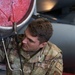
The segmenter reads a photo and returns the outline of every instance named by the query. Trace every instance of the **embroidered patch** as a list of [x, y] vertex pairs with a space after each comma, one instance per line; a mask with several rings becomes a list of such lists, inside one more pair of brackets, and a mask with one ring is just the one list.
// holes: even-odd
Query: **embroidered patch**
[[56, 63], [56, 68], [61, 71], [62, 71], [63, 67], [62, 69], [62, 64], [59, 62]]

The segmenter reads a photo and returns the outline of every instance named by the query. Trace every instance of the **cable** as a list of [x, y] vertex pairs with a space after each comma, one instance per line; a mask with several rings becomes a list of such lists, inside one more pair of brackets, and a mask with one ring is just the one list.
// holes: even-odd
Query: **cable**
[[19, 57], [21, 66], [22, 74], [23, 75], [24, 75], [22, 62], [20, 51], [19, 44], [18, 36], [17, 31], [17, 27], [15, 22], [13, 25], [15, 35], [15, 39], [17, 44], [17, 50]]

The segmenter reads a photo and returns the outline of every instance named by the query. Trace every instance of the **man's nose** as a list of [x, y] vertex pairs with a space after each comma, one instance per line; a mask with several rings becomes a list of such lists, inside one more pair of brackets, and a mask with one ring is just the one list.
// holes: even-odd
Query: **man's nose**
[[24, 38], [22, 42], [25, 43], [27, 43], [27, 38]]

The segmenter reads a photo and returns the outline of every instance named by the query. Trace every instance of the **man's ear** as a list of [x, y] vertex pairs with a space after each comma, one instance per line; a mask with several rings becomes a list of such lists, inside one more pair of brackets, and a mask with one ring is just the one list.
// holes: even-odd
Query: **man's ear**
[[42, 47], [46, 46], [47, 42], [44, 42], [40, 44], [40, 48], [44, 48]]

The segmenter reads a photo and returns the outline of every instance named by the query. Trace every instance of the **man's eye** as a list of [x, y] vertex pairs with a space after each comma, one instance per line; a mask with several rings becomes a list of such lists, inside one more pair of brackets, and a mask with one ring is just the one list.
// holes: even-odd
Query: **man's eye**
[[35, 42], [33, 40], [29, 39], [30, 42]]

